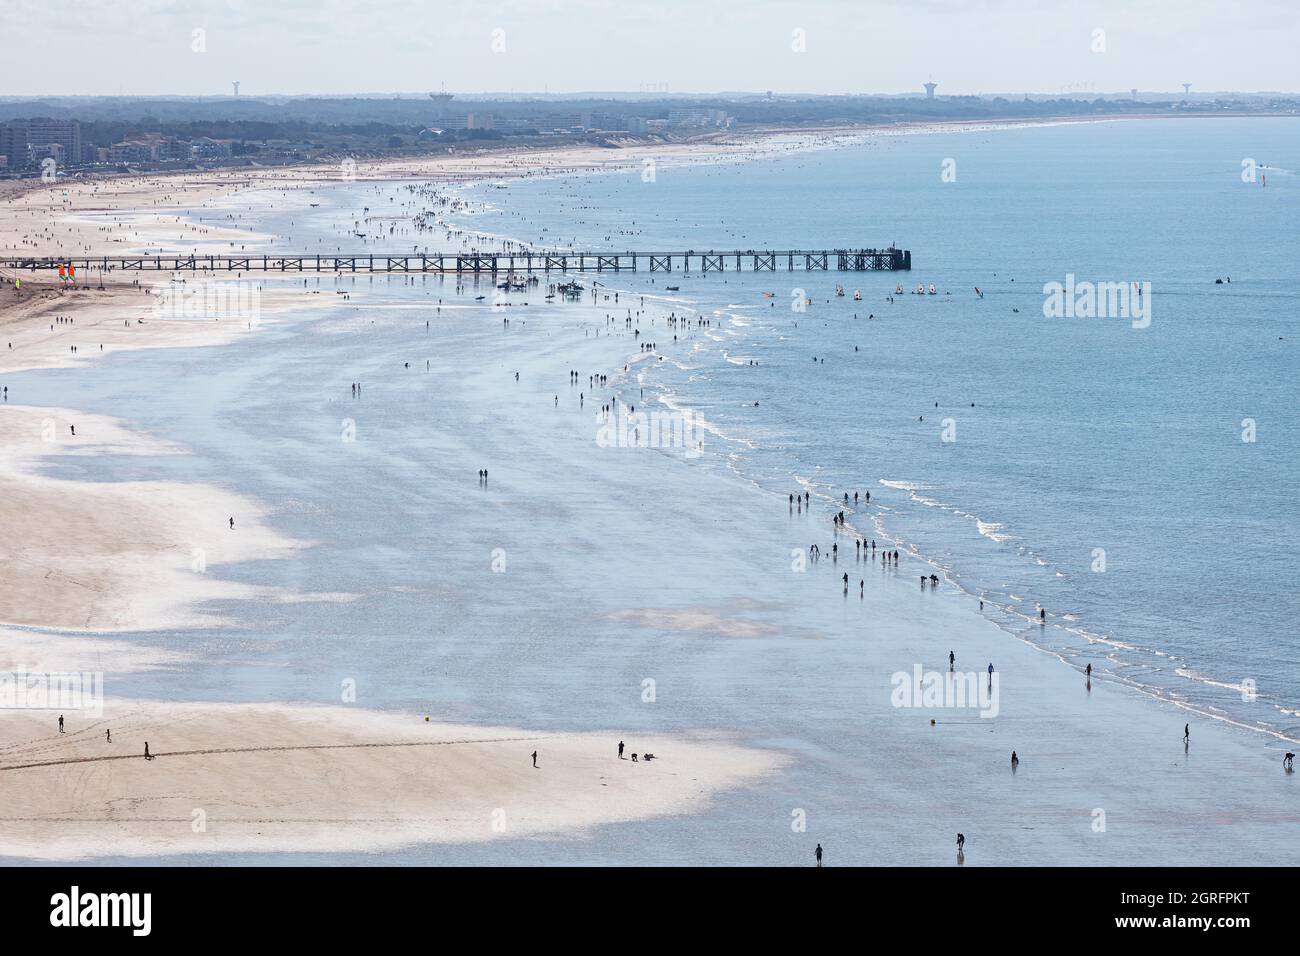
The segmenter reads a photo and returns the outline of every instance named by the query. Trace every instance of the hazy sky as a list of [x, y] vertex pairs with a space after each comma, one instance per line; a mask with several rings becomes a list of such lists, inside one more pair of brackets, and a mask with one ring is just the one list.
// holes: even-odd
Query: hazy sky
[[[1190, 81], [1194, 90], [1300, 90], [1300, 0], [831, 0], [793, 3], [780, 0], [225, 0], [0, 0], [0, 95], [73, 94], [228, 94], [236, 78], [243, 94], [384, 92], [453, 91], [545, 92], [664, 90], [675, 92], [757, 90], [830, 93], [919, 91], [921, 82], [933, 77], [942, 93], [1173, 90]], [[205, 52], [196, 52], [195, 30], [204, 30]]]

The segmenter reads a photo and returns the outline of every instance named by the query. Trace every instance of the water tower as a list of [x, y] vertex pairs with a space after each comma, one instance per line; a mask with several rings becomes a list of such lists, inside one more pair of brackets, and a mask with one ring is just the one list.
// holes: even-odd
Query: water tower
[[436, 93], [430, 92], [428, 95], [434, 106], [436, 118], [441, 119], [444, 115], [447, 105], [454, 98], [454, 94], [446, 93], [443, 89]]
[[239, 94], [240, 81], [232, 81], [233, 94], [236, 98]]
[[923, 85], [926, 91], [926, 98], [931, 100], [934, 99], [934, 95], [937, 84], [933, 82], [928, 82]]

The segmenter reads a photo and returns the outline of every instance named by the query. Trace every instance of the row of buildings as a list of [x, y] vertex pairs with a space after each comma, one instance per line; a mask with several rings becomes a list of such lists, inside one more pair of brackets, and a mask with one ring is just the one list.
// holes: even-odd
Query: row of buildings
[[150, 133], [105, 146], [84, 142], [80, 123], [75, 120], [21, 119], [0, 123], [0, 172], [19, 173], [39, 169], [49, 160], [54, 160], [57, 168], [102, 165], [159, 165], [226, 160], [239, 155], [292, 159], [302, 156], [315, 147], [311, 144], [283, 141], [250, 143], [239, 140], [204, 137], [187, 138]]
[[[148, 165], [157, 166], [254, 158], [260, 161], [296, 161], [322, 148], [309, 143], [282, 141], [253, 142], [235, 139], [187, 138], [154, 133], [141, 135], [110, 145], [86, 142], [80, 122], [73, 119], [15, 119], [0, 124], [0, 174], [23, 175], [49, 167], [51, 159], [55, 169], [104, 165]], [[731, 128], [736, 120], [724, 110], [708, 108], [683, 108], [669, 111], [666, 117], [655, 118], [615, 111], [574, 112], [476, 111], [452, 114], [444, 109], [424, 135], [468, 131], [491, 131], [503, 135], [565, 136], [607, 133], [636, 135]], [[392, 136], [387, 146], [403, 145], [402, 137]]]
[[437, 127], [446, 130], [491, 130], [508, 134], [577, 134], [595, 132], [627, 133], [634, 135], [688, 129], [723, 129], [732, 127], [736, 120], [722, 109], [672, 109], [665, 118], [653, 118], [617, 112], [552, 112], [528, 115], [504, 115], [492, 112], [478, 111], [442, 116], [436, 122]]

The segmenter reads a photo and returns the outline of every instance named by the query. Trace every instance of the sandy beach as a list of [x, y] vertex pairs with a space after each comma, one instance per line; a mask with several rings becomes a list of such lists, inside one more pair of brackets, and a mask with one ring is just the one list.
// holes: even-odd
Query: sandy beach
[[[0, 726], [0, 796], [6, 808], [0, 854], [48, 859], [205, 853], [380, 850], [418, 842], [457, 843], [556, 834], [576, 835], [593, 826], [695, 811], [723, 791], [744, 785], [781, 765], [778, 756], [707, 739], [640, 738], [635, 746], [658, 757], [650, 762], [616, 758], [616, 741], [604, 735], [550, 733], [507, 728], [457, 726], [348, 708], [281, 705], [190, 705], [111, 700], [94, 720], [72, 715], [61, 735], [48, 716], [10, 716]], [[156, 759], [142, 759], [146, 741]]]

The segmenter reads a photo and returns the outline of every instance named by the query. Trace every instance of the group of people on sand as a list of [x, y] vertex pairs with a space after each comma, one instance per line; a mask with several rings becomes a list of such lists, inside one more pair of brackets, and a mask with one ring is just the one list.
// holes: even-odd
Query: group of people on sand
[[[655, 754], [648, 752], [640, 753], [640, 762], [648, 761], [656, 759]], [[628, 759], [624, 756], [625, 748], [625, 744], [621, 739], [618, 744], [618, 759]], [[638, 752], [633, 752], [630, 756], [632, 762], [638, 762]]]

